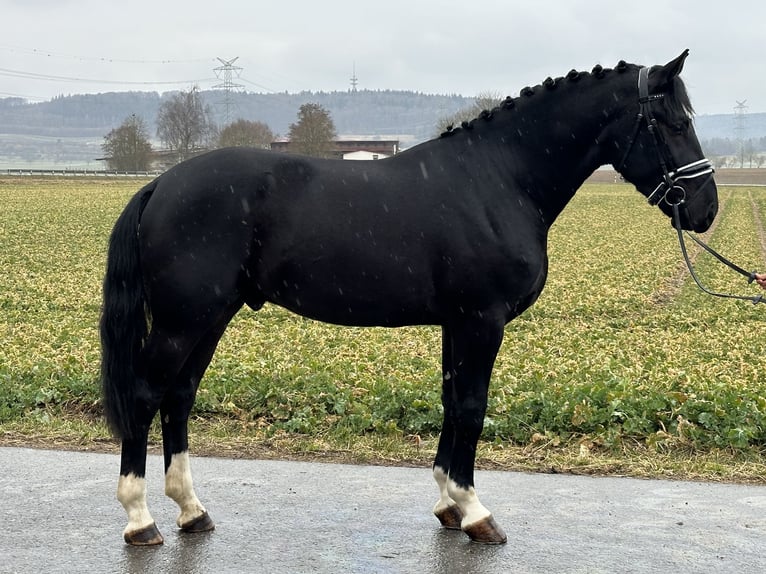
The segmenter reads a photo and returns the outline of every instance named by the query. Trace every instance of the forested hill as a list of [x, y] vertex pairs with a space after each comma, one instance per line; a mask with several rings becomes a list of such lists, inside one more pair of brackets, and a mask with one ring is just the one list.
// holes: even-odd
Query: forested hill
[[[359, 91], [355, 92], [316, 92], [257, 94], [249, 93], [230, 93], [229, 114], [231, 120], [241, 118], [266, 123], [275, 134], [286, 134], [291, 123], [295, 122], [300, 106], [306, 103], [317, 103], [329, 111], [339, 134], [394, 136], [406, 134], [419, 141], [434, 137], [439, 120], [471, 105], [474, 99], [455, 95], [432, 95], [402, 91]], [[145, 92], [110, 93], [61, 96], [45, 102], [29, 103], [17, 98], [0, 98], [0, 134], [17, 134], [56, 137], [102, 137], [132, 114], [144, 119], [153, 135], [159, 107], [163, 100], [171, 95]], [[226, 110], [224, 91], [202, 92], [204, 100], [210, 107], [218, 124], [223, 124]]]
[[[0, 98], [0, 168], [65, 165], [94, 166], [102, 155], [101, 146], [106, 135], [133, 114], [145, 120], [150, 138], [156, 135], [156, 120], [161, 103], [173, 95], [151, 92], [117, 92], [112, 93], [59, 96], [49, 101], [31, 103], [19, 98]], [[315, 92], [258, 94], [248, 93], [231, 93], [229, 104], [229, 117], [231, 121], [239, 118], [266, 123], [276, 135], [288, 134], [290, 124], [296, 122], [299, 109], [305, 103], [317, 103], [329, 111], [339, 135], [374, 136], [399, 139], [403, 148], [436, 136], [440, 121], [474, 104], [474, 99], [456, 95], [437, 95], [403, 91], [363, 91], [353, 92]], [[699, 115], [695, 122], [705, 152], [711, 156], [726, 156], [738, 153], [734, 114], [722, 115]], [[752, 141], [753, 152], [766, 152], [766, 113], [751, 113], [744, 118], [745, 138]], [[220, 91], [202, 92], [202, 97], [213, 113], [215, 123], [221, 127], [225, 124], [226, 94]]]
[[[407, 134], [420, 141], [434, 137], [439, 120], [471, 105], [474, 99], [456, 95], [435, 95], [404, 91], [362, 91], [353, 92], [315, 92], [259, 94], [251, 93], [230, 93], [229, 114], [232, 120], [239, 118], [264, 122], [277, 134], [286, 134], [301, 105], [308, 103], [318, 103], [330, 112], [339, 134], [394, 136]], [[50, 101], [30, 103], [18, 98], [0, 98], [0, 134], [18, 134], [57, 137], [102, 137], [132, 114], [143, 118], [153, 135], [160, 102], [172, 95], [153, 92], [116, 92], [111, 93], [59, 96]], [[695, 119], [700, 139], [736, 138], [733, 114], [701, 115]], [[746, 114], [746, 138], [760, 138], [766, 136], [766, 113]], [[222, 124], [225, 113], [225, 93], [218, 91], [201, 92], [205, 101], [214, 113], [217, 123]]]

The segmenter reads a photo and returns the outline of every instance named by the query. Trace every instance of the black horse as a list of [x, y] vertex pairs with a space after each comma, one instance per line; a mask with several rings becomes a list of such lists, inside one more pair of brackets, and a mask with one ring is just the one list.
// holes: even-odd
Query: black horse
[[688, 51], [666, 65], [647, 68], [621, 62], [613, 70], [596, 66], [591, 73], [575, 71], [522, 92], [468, 123], [389, 159], [366, 162], [344, 162], [240, 148], [213, 151], [177, 165], [137, 192], [120, 216], [110, 238], [101, 323], [103, 394], [107, 420], [123, 442], [118, 497], [129, 517], [124, 537], [129, 544], [148, 545], [164, 541], [147, 508], [145, 478], [148, 430], [158, 410], [161, 418], [167, 493], [180, 507], [179, 528], [192, 532], [213, 529], [213, 523], [193, 490], [188, 458], [187, 423], [199, 383], [230, 320], [244, 304], [256, 310], [268, 301], [310, 318], [342, 325], [369, 326], [440, 325], [443, 333], [443, 425], [433, 471], [441, 495], [433, 511], [446, 528], [461, 529], [477, 543], [504, 543], [507, 537], [474, 491], [474, 457], [485, 414], [490, 377], [506, 324], [535, 302], [542, 290], [547, 276], [547, 235], [553, 222], [588, 176], [601, 165], [610, 164], [672, 219], [675, 203], [683, 228], [701, 232], [710, 226], [717, 212], [717, 190], [690, 120], [691, 105], [679, 75]]

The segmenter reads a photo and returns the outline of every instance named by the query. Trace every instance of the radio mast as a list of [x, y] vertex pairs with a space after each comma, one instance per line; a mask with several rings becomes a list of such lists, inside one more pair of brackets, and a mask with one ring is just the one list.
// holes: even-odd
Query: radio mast
[[358, 79], [355, 70], [355, 64], [354, 62], [352, 76], [350, 80], [351, 84], [351, 91], [353, 92], [357, 92]]

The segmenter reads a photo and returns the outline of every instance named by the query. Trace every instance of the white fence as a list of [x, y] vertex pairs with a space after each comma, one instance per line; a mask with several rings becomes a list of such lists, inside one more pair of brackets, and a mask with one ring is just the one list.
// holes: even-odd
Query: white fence
[[11, 176], [32, 176], [81, 177], [85, 176], [92, 177], [152, 177], [159, 175], [162, 171], [120, 171], [112, 170], [72, 169], [36, 169], [14, 168], [8, 169], [0, 170], [0, 174]]

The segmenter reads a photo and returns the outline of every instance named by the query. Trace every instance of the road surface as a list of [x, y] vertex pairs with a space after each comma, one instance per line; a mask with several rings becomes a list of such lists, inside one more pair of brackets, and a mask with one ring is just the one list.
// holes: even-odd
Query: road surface
[[8, 448], [0, 448], [1, 572], [112, 572], [225, 573], [229, 572], [300, 573], [566, 573], [694, 572], [699, 573], [753, 573], [766, 571], [766, 487], [737, 485], [484, 471], [477, 473], [477, 491], [509, 535], [507, 546], [487, 547], [472, 544], [463, 533], [442, 530], [430, 512], [438, 494], [428, 468], [376, 467], [294, 462], [192, 458], [196, 490], [217, 525], [214, 532], [192, 535], [176, 532], [176, 506], [163, 495], [162, 458], [151, 455], [148, 462], [149, 503], [166, 543], [158, 548], [128, 548], [121, 539], [126, 517], [115, 497], [119, 463], [116, 455]]

